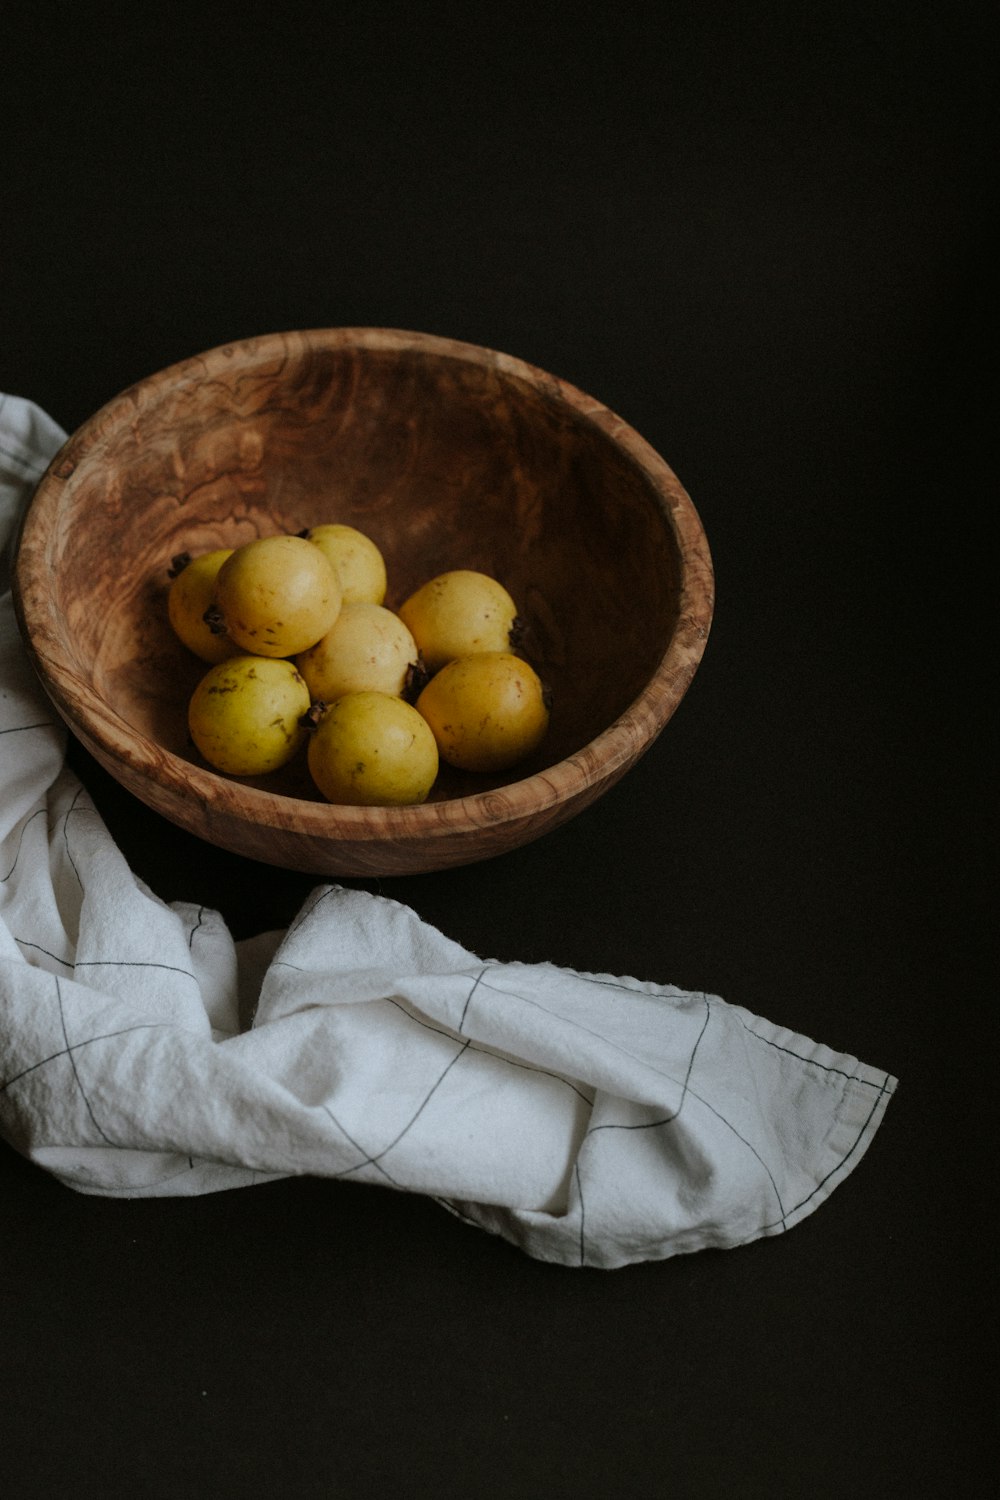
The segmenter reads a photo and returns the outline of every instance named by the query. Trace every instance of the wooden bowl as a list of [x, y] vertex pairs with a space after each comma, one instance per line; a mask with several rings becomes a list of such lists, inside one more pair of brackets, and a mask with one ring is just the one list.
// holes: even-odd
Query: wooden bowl
[[[504, 853], [558, 826], [599, 797], [648, 749], [677, 707], [703, 655], [713, 610], [713, 566], [698, 515], [675, 474], [644, 440], [600, 403], [547, 373], [497, 352], [432, 336], [381, 329], [334, 329], [270, 335], [218, 348], [144, 379], [102, 408], [71, 437], [50, 465], [24, 518], [15, 565], [14, 598], [27, 649], [55, 707], [91, 754], [126, 788], [171, 821], [218, 846], [278, 866], [332, 876], [399, 875], [465, 864]], [[188, 740], [185, 705], [204, 666], [177, 643], [166, 620], [170, 559], [331, 520], [346, 521], [372, 536], [387, 559], [390, 607], [435, 573], [459, 567], [488, 571], [508, 587], [528, 625], [522, 651], [553, 690], [550, 734], [534, 758], [501, 777], [464, 776], [444, 769], [429, 803], [411, 808], [358, 808], [326, 804], [314, 790], [302, 761], [266, 780], [233, 780], [211, 771]]]

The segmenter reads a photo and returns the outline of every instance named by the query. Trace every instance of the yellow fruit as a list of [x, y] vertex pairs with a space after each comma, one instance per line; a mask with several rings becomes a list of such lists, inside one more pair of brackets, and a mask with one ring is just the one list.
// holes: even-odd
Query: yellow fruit
[[227, 634], [244, 651], [268, 657], [291, 657], [311, 647], [330, 629], [340, 611], [342, 594], [339, 582], [324, 554], [304, 538], [290, 535], [263, 537], [237, 548], [220, 569], [216, 584], [216, 604]]
[[226, 635], [213, 633], [203, 617], [213, 601], [215, 584], [220, 567], [231, 555], [233, 549], [223, 547], [189, 559], [185, 553], [176, 559], [167, 601], [169, 621], [176, 635], [189, 650], [206, 662], [217, 663], [234, 654], [238, 649]]
[[363, 602], [382, 604], [387, 590], [387, 574], [385, 562], [379, 549], [369, 537], [353, 527], [339, 523], [317, 525], [306, 532], [306, 538], [321, 550], [333, 567], [340, 581], [344, 603]]
[[368, 806], [420, 804], [426, 800], [438, 773], [438, 753], [433, 734], [417, 710], [396, 695], [366, 691], [344, 695], [327, 709], [309, 739], [307, 755], [310, 773], [323, 796], [331, 803]]
[[507, 590], [495, 579], [478, 571], [461, 569], [443, 573], [425, 583], [404, 602], [398, 613], [413, 635], [429, 672], [435, 672], [449, 661], [480, 652], [503, 652], [509, 649], [517, 615], [516, 605]]
[[460, 770], [489, 772], [507, 769], [536, 749], [545, 735], [549, 721], [548, 695], [530, 664], [508, 652], [484, 652], [454, 660], [441, 669], [420, 693], [416, 707], [432, 729], [441, 759]]
[[394, 613], [379, 604], [359, 601], [345, 604], [330, 630], [318, 643], [296, 658], [296, 665], [307, 683], [313, 700], [329, 703], [349, 692], [372, 690], [401, 696], [417, 667], [418, 651], [410, 631]]
[[300, 721], [310, 708], [310, 695], [304, 680], [291, 662], [243, 654], [211, 667], [196, 688], [189, 703], [188, 722], [192, 739], [204, 758], [217, 769], [233, 776], [263, 775], [277, 769], [291, 759], [305, 739], [307, 731]]

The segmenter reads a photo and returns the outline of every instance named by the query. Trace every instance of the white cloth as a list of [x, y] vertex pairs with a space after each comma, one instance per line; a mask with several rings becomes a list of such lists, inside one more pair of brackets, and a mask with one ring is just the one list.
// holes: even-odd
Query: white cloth
[[[64, 765], [65, 733], [36, 682], [16, 629], [7, 576], [0, 579], [0, 1131], [12, 1145], [75, 1190], [118, 1197], [198, 1194], [303, 1173], [425, 1193], [461, 1217], [547, 1261], [609, 1268], [708, 1247], [730, 1247], [783, 1231], [816, 1209], [862, 1158], [882, 1118], [896, 1079], [716, 998], [660, 984], [535, 964], [481, 961], [392, 900], [332, 885], [318, 886], [288, 930], [235, 944], [221, 916], [194, 904], [161, 902], [131, 871], [78, 778]], [[65, 434], [31, 402], [0, 394], [0, 546]]]

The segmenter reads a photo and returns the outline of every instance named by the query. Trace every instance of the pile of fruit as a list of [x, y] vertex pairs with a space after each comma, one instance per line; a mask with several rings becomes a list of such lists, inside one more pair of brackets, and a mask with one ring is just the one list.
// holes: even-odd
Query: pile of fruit
[[330, 523], [300, 533], [264, 537], [236, 548], [174, 558], [167, 601], [170, 624], [180, 641], [209, 667], [189, 699], [188, 726], [195, 747], [213, 768], [236, 777], [268, 775], [285, 765], [304, 748], [312, 781], [329, 802], [356, 805], [413, 805], [427, 800], [443, 762], [466, 772], [502, 772], [531, 753], [547, 733], [549, 696], [532, 666], [516, 652], [519, 622], [515, 602], [501, 583], [479, 571], [460, 569], [441, 573], [422, 585], [395, 611], [386, 607], [387, 569], [373, 540], [351, 526]]

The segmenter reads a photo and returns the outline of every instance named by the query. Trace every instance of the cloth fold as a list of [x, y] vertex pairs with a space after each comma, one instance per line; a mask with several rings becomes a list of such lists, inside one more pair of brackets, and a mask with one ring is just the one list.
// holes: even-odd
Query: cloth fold
[[[162, 901], [131, 871], [82, 784], [65, 764], [66, 733], [34, 678], [13, 618], [7, 558], [0, 580], [0, 1134], [74, 1190], [123, 1198], [199, 1194], [305, 1173], [427, 1194], [459, 1217], [553, 1263], [610, 1268], [708, 1247], [731, 1247], [786, 1230], [817, 1208], [861, 1160], [897, 1087], [894, 1077], [708, 994], [635, 979], [536, 964], [482, 960], [389, 898], [328, 884], [316, 887], [289, 928], [236, 943], [219, 913], [191, 903]], [[46, 414], [22, 398], [0, 395], [0, 541], [6, 553], [21, 509], [66, 435]]]

